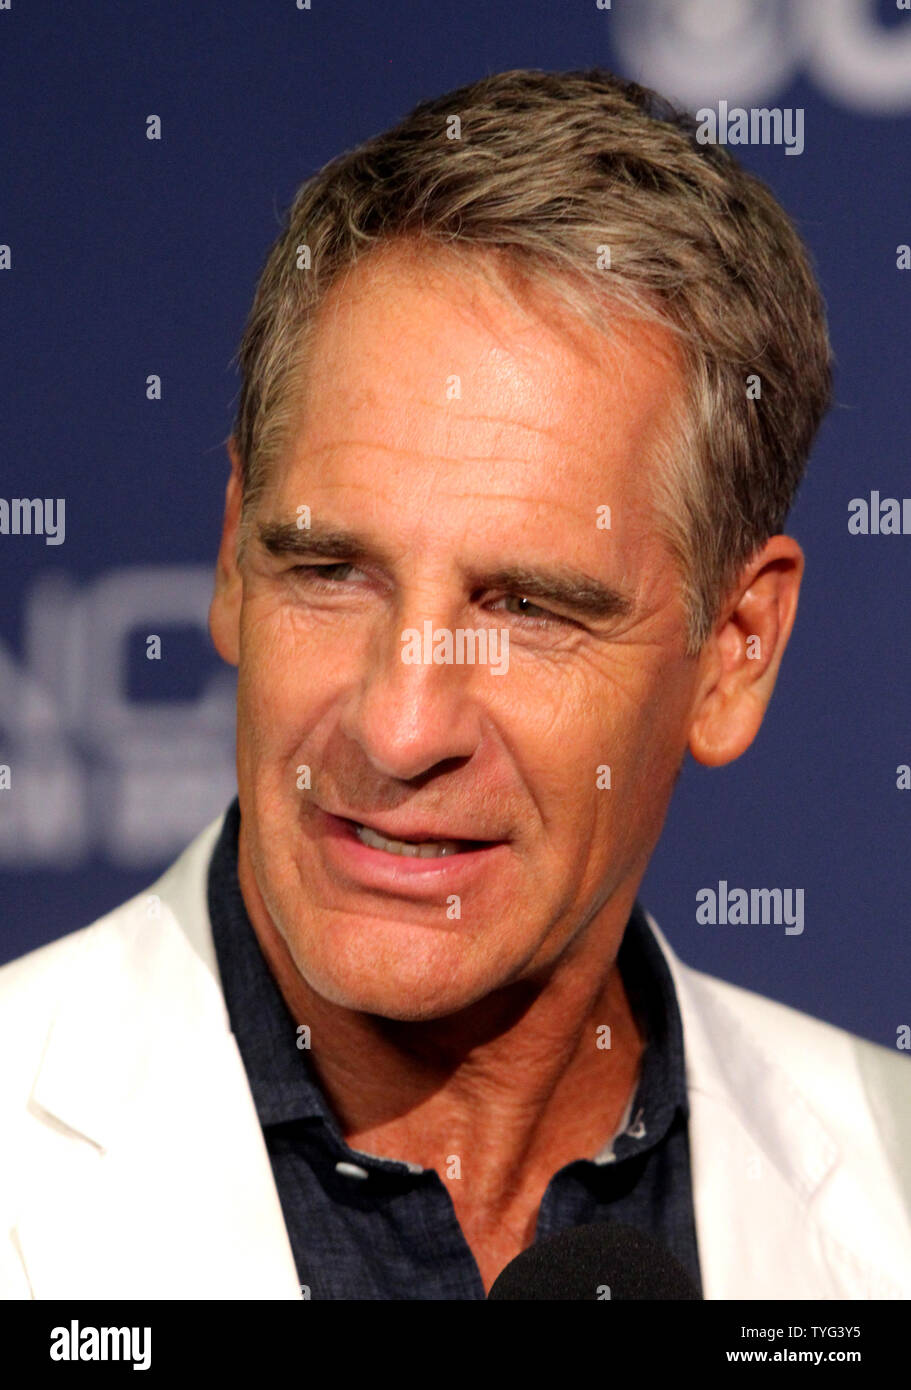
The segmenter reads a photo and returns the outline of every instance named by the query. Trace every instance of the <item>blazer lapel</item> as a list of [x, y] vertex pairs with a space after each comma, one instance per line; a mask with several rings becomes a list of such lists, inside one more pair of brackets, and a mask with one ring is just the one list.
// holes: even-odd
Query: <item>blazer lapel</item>
[[[149, 895], [142, 895], [91, 929], [54, 1021], [29, 1105], [34, 1139], [31, 1189], [16, 1221], [16, 1236], [34, 1297], [190, 1299], [300, 1298], [297, 1274], [260, 1126], [216, 978], [190, 943], [167, 900], [154, 895], [161, 915], [148, 916]], [[209, 856], [189, 852], [178, 878], [193, 879]]]

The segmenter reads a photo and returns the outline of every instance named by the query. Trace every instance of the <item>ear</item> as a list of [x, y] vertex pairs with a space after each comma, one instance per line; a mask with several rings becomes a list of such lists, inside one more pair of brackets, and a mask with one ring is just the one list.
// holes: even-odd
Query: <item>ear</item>
[[795, 539], [779, 534], [771, 538], [743, 572], [715, 630], [699, 658], [704, 667], [690, 730], [689, 748], [695, 759], [708, 766], [719, 766], [735, 760], [750, 746], [759, 730], [774, 689], [781, 661], [794, 623], [805, 558]]
[[226, 489], [224, 515], [221, 539], [216, 566], [214, 593], [209, 612], [209, 630], [214, 644], [220, 656], [229, 664], [238, 665], [240, 640], [240, 616], [243, 593], [243, 582], [238, 563], [237, 549], [242, 505], [242, 473], [240, 457], [233, 436], [227, 445], [231, 463], [231, 471]]

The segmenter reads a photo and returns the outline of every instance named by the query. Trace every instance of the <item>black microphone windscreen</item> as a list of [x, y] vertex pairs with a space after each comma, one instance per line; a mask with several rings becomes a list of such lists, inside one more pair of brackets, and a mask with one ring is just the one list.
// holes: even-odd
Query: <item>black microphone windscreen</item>
[[507, 1300], [698, 1300], [702, 1298], [692, 1279], [675, 1257], [656, 1241], [622, 1222], [601, 1222], [575, 1227], [536, 1242], [505, 1266], [490, 1289], [488, 1299]]

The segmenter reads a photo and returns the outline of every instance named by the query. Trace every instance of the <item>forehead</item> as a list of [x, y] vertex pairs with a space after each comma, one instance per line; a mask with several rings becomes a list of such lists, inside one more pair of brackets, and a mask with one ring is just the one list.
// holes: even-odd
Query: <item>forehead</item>
[[536, 283], [511, 296], [505, 285], [483, 279], [463, 262], [439, 253], [392, 247], [368, 256], [330, 290], [317, 316], [283, 461], [274, 480], [280, 491], [297, 488], [305, 471], [309, 489], [342, 487], [342, 474], [367, 473], [377, 481], [405, 475], [413, 502], [449, 494], [454, 501], [466, 491], [503, 520], [492, 499], [511, 500], [525, 511], [537, 499], [551, 514], [568, 513], [586, 525], [602, 503], [641, 527], [650, 509], [650, 469], [660, 446], [667, 445], [672, 410], [681, 396], [683, 379], [670, 333], [606, 309], [604, 334], [569, 312], [554, 288]]

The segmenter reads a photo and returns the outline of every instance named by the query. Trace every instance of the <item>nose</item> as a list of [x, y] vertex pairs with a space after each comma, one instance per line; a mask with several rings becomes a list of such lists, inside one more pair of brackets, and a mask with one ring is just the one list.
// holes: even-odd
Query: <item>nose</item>
[[[429, 624], [431, 635], [444, 627], [442, 618], [432, 619], [425, 604], [423, 608], [413, 605], [399, 609], [365, 647], [364, 666], [340, 723], [344, 734], [358, 744], [374, 769], [384, 776], [404, 781], [422, 776], [441, 763], [470, 758], [478, 747], [482, 736], [481, 683], [490, 678], [490, 672], [474, 665], [450, 663], [436, 664], [432, 661], [434, 644], [425, 642], [425, 625]], [[408, 646], [412, 656], [419, 649], [421, 659], [415, 663], [403, 661], [407, 634], [419, 634]], [[426, 647], [432, 660], [425, 661]]]

